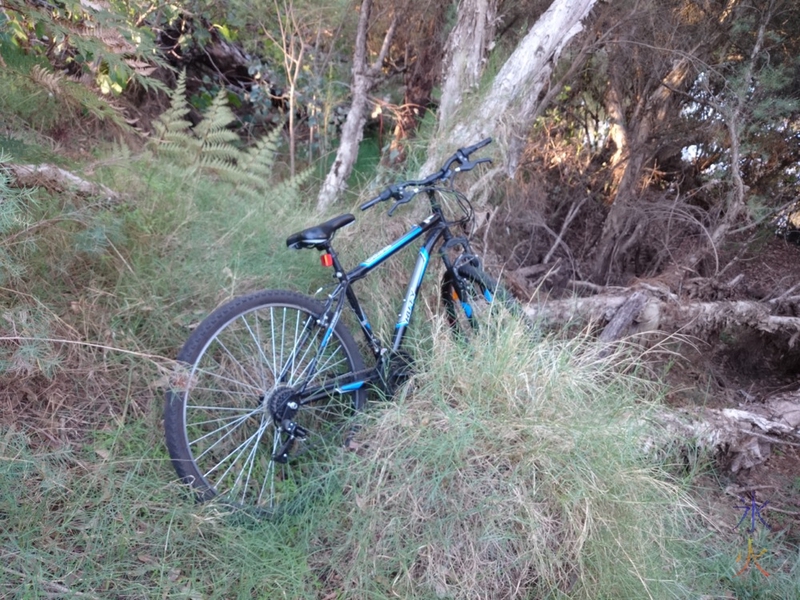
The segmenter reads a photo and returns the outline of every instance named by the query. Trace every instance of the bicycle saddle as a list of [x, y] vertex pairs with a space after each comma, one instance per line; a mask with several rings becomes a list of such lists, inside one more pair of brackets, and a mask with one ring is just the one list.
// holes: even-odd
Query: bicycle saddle
[[288, 237], [286, 241], [287, 246], [292, 249], [313, 248], [320, 250], [324, 250], [335, 232], [339, 229], [355, 221], [354, 215], [348, 213], [333, 218], [321, 224], [303, 230]]

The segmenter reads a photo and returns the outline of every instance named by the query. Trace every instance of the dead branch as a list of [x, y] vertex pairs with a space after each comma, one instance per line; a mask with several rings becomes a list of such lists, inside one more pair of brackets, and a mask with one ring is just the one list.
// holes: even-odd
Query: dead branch
[[61, 191], [71, 190], [87, 196], [102, 196], [110, 200], [119, 200], [119, 194], [104, 185], [85, 180], [70, 172], [50, 164], [35, 165], [31, 164], [24, 164], [2, 163], [2, 167], [6, 169], [15, 179], [18, 186], [40, 186]]
[[563, 239], [567, 229], [584, 204], [591, 197], [587, 195], [580, 200], [573, 203], [563, 223], [557, 238], [542, 262], [545, 263], [549, 263], [552, 256], [560, 243], [563, 243]]
[[699, 408], [660, 412], [653, 418], [666, 438], [658, 440], [653, 439], [648, 441], [661, 447], [677, 439], [691, 439], [701, 450], [713, 453], [730, 461], [729, 468], [733, 472], [754, 467], [764, 462], [770, 455], [772, 445], [785, 445], [800, 446], [800, 393], [796, 392], [789, 394], [782, 394], [769, 399], [763, 405], [749, 406], [747, 410], [730, 408], [722, 409]]

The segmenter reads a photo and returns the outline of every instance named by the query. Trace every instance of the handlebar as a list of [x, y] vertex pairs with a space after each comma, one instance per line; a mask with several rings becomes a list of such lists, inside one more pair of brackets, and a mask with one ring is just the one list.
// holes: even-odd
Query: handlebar
[[[360, 210], [364, 211], [381, 202], [394, 198], [396, 202], [389, 211], [390, 216], [399, 205], [410, 201], [415, 194], [437, 183], [450, 181], [456, 173], [468, 171], [483, 163], [491, 162], [491, 159], [485, 158], [474, 161], [469, 161], [469, 156], [477, 150], [486, 146], [492, 142], [492, 138], [488, 137], [471, 146], [459, 149], [449, 158], [445, 162], [442, 168], [435, 173], [421, 180], [411, 180], [397, 183], [389, 186], [379, 195], [364, 203], [360, 206]], [[410, 186], [416, 189], [406, 191]], [[455, 163], [459, 163], [456, 167], [452, 168]]]

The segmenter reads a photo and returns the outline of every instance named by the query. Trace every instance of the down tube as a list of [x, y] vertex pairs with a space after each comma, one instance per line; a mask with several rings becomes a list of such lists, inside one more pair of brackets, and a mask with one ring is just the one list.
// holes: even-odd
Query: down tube
[[420, 249], [414, 270], [412, 274], [396, 326], [392, 350], [397, 351], [401, 346], [405, 332], [410, 322], [418, 292], [423, 278], [430, 260], [430, 253], [441, 232], [439, 231], [434, 231], [429, 236]]

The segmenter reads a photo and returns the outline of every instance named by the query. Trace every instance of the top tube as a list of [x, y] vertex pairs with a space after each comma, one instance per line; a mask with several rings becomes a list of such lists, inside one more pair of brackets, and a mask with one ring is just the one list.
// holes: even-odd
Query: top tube
[[377, 266], [421, 236], [426, 232], [438, 226], [445, 227], [442, 217], [440, 215], [432, 214], [414, 227], [404, 235], [388, 245], [362, 262], [357, 267], [347, 274], [347, 279], [351, 281], [357, 280], [365, 276]]

